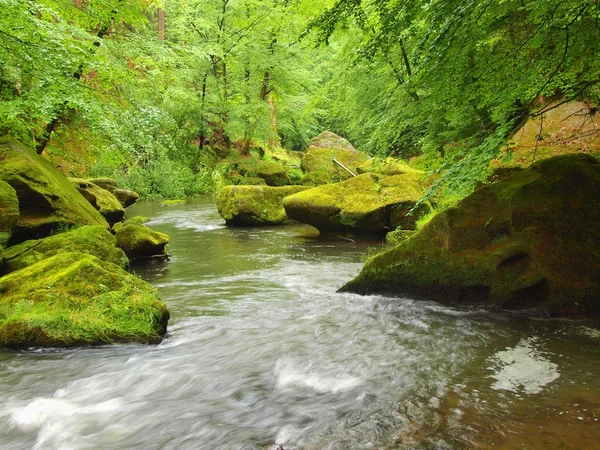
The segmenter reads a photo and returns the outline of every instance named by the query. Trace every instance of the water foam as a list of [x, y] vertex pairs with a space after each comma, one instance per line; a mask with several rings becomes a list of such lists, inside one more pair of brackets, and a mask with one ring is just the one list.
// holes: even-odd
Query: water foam
[[291, 388], [308, 388], [319, 393], [330, 393], [334, 394], [351, 390], [363, 383], [361, 379], [357, 377], [345, 374], [325, 374], [298, 368], [295, 364], [288, 362], [282, 362], [281, 360], [277, 362], [275, 371], [277, 376], [277, 387], [281, 390]]

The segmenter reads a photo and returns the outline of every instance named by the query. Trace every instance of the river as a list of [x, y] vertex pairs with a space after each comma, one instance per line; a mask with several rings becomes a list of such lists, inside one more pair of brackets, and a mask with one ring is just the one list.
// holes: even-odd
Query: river
[[600, 330], [593, 324], [560, 320], [545, 320], [454, 309], [423, 301], [336, 293], [337, 289], [359, 272], [369, 246], [378, 244], [313, 239], [305, 226], [236, 229], [226, 228], [210, 199], [198, 199], [170, 207], [144, 201], [129, 208], [128, 214], [151, 217], [150, 226], [171, 236], [171, 261], [134, 270], [155, 286], [171, 310], [168, 336], [160, 346], [122, 345], [62, 350], [0, 351], [0, 449], [145, 449], [238, 449], [275, 450], [281, 444], [285, 450], [510, 448], [544, 449], [555, 448], [593, 449], [600, 441]]

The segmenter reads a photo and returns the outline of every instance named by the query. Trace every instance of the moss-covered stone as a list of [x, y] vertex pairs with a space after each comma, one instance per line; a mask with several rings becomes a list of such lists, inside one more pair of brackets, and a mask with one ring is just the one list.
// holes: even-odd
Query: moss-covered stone
[[253, 177], [263, 179], [268, 186], [286, 186], [290, 184], [290, 180], [284, 165], [273, 161], [265, 161], [251, 158], [237, 160], [237, 166], [241, 174], [247, 177]]
[[593, 157], [583, 154], [575, 154], [555, 157], [536, 163], [529, 169], [478, 190], [464, 199], [456, 206], [440, 212], [417, 233], [394, 248], [369, 259], [358, 277], [345, 286], [344, 290], [361, 293], [389, 293], [399, 295], [416, 295], [450, 304], [483, 305], [505, 309], [539, 309], [555, 316], [600, 315], [600, 163]]
[[370, 158], [368, 155], [358, 151], [345, 139], [333, 133], [326, 131], [311, 140], [309, 150], [303, 154], [301, 162], [301, 168], [306, 173], [319, 172], [323, 172], [327, 174], [330, 181], [336, 182], [349, 179], [352, 175], [332, 161], [335, 159], [355, 174], [357, 173], [357, 167], [367, 162]]
[[320, 171], [316, 171], [314, 172], [310, 172], [305, 175], [301, 180], [300, 185], [314, 187], [333, 183], [328, 173]]
[[19, 219], [19, 201], [15, 190], [8, 184], [1, 180], [0, 181], [0, 248], [6, 247], [8, 242]]
[[16, 192], [19, 200], [20, 216], [11, 238], [11, 243], [18, 243], [28, 239], [45, 237], [57, 230], [75, 226], [92, 225], [98, 225], [108, 228], [108, 224], [104, 219], [64, 176], [57, 171], [48, 161], [36, 154], [34, 150], [10, 138], [0, 138], [0, 179], [11, 185]]
[[339, 181], [346, 180], [352, 177], [349, 173], [332, 161], [335, 159], [355, 174], [358, 167], [365, 163], [369, 158], [369, 156], [361, 152], [354, 150], [310, 147], [303, 158], [301, 164], [302, 168], [306, 173], [317, 172], [325, 172], [332, 181]]
[[322, 148], [345, 149], [346, 150], [356, 150], [349, 141], [343, 138], [336, 134], [329, 131], [325, 131], [320, 134], [312, 139], [311, 138], [310, 144], [311, 147]]
[[116, 238], [107, 230], [103, 227], [95, 226], [84, 226], [67, 232], [55, 235], [39, 240], [30, 240], [8, 248], [4, 253], [5, 261], [4, 273], [12, 272], [26, 267], [61, 253], [73, 252], [93, 255], [103, 261], [109, 262], [124, 268], [128, 266], [128, 260], [125, 254], [117, 245]]
[[130, 190], [122, 189], [118, 188], [117, 182], [113, 179], [109, 178], [95, 178], [93, 179], [87, 180], [99, 187], [108, 191], [115, 196], [115, 197], [121, 204], [124, 209], [132, 205], [139, 199], [139, 195], [135, 192]]
[[159, 343], [165, 334], [169, 315], [167, 307], [159, 298], [152, 286], [128, 273], [117, 266], [100, 260], [93, 256], [79, 253], [62, 253], [0, 278], [0, 346], [13, 348], [42, 347], [65, 347], [122, 342]]
[[131, 260], [166, 257], [166, 246], [169, 241], [169, 235], [155, 231], [142, 224], [131, 222], [127, 222], [115, 230], [116, 234], [117, 246], [121, 248]]
[[283, 205], [283, 198], [310, 188], [299, 186], [271, 187], [263, 186], [225, 186], [216, 196], [216, 203], [219, 213], [229, 226], [257, 226], [282, 224], [288, 221]]
[[111, 225], [123, 220], [125, 212], [123, 207], [117, 198], [110, 192], [87, 180], [76, 178], [68, 178], [68, 179], [88, 201], [106, 220]]
[[414, 229], [416, 220], [420, 217], [420, 212], [408, 215], [422, 195], [422, 190], [413, 175], [399, 175], [392, 177], [381, 177], [371, 174], [364, 174], [343, 182], [318, 187], [287, 197], [284, 201], [284, 207], [289, 218], [304, 223], [311, 225], [324, 232], [342, 231], [357, 234], [373, 234], [382, 236], [386, 233], [400, 226], [404, 229]]
[[357, 174], [370, 173], [374, 173], [389, 176], [407, 174], [423, 175], [425, 172], [410, 167], [406, 162], [390, 157], [384, 159], [378, 158], [374, 158], [357, 167]]
[[414, 235], [416, 231], [414, 230], [395, 230], [386, 234], [385, 240], [385, 244], [391, 246], [395, 246], [406, 240]]

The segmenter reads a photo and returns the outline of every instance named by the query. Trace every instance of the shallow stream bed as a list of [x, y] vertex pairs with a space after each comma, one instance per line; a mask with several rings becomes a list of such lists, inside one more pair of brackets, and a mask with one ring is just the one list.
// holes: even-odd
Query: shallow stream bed
[[461, 448], [594, 449], [600, 440], [600, 330], [590, 323], [532, 319], [474, 311], [462, 311], [423, 301], [336, 293], [337, 289], [359, 272], [369, 244], [318, 240], [305, 237], [306, 227], [226, 229], [210, 198], [173, 206], [142, 202], [130, 208], [128, 214], [151, 217], [150, 226], [171, 236], [172, 261], [135, 270], [156, 287], [169, 306], [171, 318], [168, 338], [159, 346], [124, 345], [82, 349], [17, 352], [0, 350], [0, 448], [9, 450], [28, 449], [211, 449], [300, 449]]

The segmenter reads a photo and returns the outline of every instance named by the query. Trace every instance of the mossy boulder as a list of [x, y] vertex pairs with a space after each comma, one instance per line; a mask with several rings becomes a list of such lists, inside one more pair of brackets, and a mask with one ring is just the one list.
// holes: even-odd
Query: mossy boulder
[[311, 147], [322, 148], [329, 148], [351, 150], [356, 150], [349, 141], [342, 137], [332, 132], [328, 131], [325, 131], [320, 134], [312, 139], [311, 138], [310, 145]]
[[327, 184], [331, 184], [332, 182], [331, 178], [327, 172], [319, 171], [310, 172], [305, 175], [300, 181], [300, 185], [313, 187], [320, 186]]
[[385, 240], [385, 244], [391, 246], [395, 246], [413, 236], [417, 232], [414, 230], [395, 230], [386, 234]]
[[333, 182], [349, 179], [353, 176], [333, 161], [335, 159], [355, 174], [357, 173], [357, 168], [369, 160], [369, 156], [356, 150], [310, 147], [303, 158], [301, 164], [302, 169], [307, 173], [316, 172], [325, 172]]
[[283, 198], [310, 188], [301, 186], [270, 187], [266, 186], [225, 186], [216, 196], [216, 203], [219, 213], [229, 226], [257, 226], [282, 224], [289, 221], [283, 206]]
[[7, 246], [7, 244], [19, 219], [19, 203], [16, 191], [8, 184], [1, 180], [0, 181], [0, 249]]
[[124, 217], [125, 212], [123, 207], [117, 198], [110, 192], [87, 180], [76, 178], [68, 178], [68, 179], [88, 201], [106, 220], [110, 225], [122, 221]]
[[421, 210], [409, 215], [423, 193], [415, 177], [409, 174], [390, 177], [382, 177], [372, 174], [364, 174], [343, 182], [318, 187], [287, 197], [284, 201], [284, 208], [289, 218], [315, 227], [323, 232], [349, 232], [355, 234], [385, 235], [389, 231], [400, 227], [404, 229], [414, 229], [416, 220], [420, 217]]
[[99, 187], [108, 191], [115, 196], [115, 197], [121, 204], [123, 208], [129, 207], [135, 203], [139, 198], [139, 194], [133, 191], [119, 188], [116, 181], [110, 178], [95, 178], [93, 179], [87, 180]]
[[130, 259], [134, 260], [154, 258], [167, 258], [166, 246], [170, 240], [167, 234], [155, 231], [145, 225], [129, 221], [115, 229], [116, 235], [117, 246], [121, 248]]
[[75, 226], [96, 225], [108, 228], [108, 224], [100, 214], [78, 191], [72, 184], [45, 159], [36, 154], [34, 150], [11, 138], [0, 138], [0, 179], [7, 183], [16, 191], [19, 202], [20, 215], [10, 241], [13, 245], [28, 239], [45, 237], [57, 230]]
[[464, 199], [456, 206], [440, 212], [417, 233], [397, 246], [368, 260], [358, 277], [345, 286], [343, 290], [365, 294], [384, 293], [402, 296], [411, 295], [435, 300], [454, 305], [483, 305], [498, 309], [518, 310], [537, 309], [553, 316], [600, 316], [600, 161], [586, 154], [570, 154], [539, 161], [529, 168], [506, 179], [480, 189]]
[[91, 255], [76, 253], [62, 253], [0, 278], [0, 346], [13, 348], [42, 347], [67, 347], [122, 342], [159, 343], [165, 334], [169, 315], [167, 307], [159, 298], [152, 286], [115, 265], [102, 261]]
[[301, 162], [301, 167], [304, 172], [308, 174], [315, 172], [326, 173], [330, 182], [336, 182], [346, 180], [353, 176], [333, 161], [335, 159], [355, 174], [357, 173], [357, 168], [370, 160], [369, 156], [356, 150], [347, 140], [331, 132], [325, 131], [310, 141], [310, 146], [307, 152], [304, 153]]
[[97, 226], [84, 226], [68, 232], [55, 235], [39, 240], [30, 240], [8, 248], [4, 253], [5, 260], [4, 273], [12, 272], [26, 267], [61, 253], [73, 252], [93, 255], [103, 261], [109, 262], [124, 268], [128, 266], [128, 260], [125, 254], [117, 245], [116, 238], [107, 230], [103, 227]]
[[286, 186], [290, 184], [290, 179], [284, 165], [277, 162], [259, 160], [252, 158], [246, 158], [248, 159], [243, 159], [238, 162], [238, 168], [241, 174], [247, 177], [251, 177], [263, 179], [268, 186], [273, 186], [277, 187], [282, 186]]
[[374, 158], [357, 167], [357, 174], [370, 173], [375, 173], [387, 176], [400, 175], [409, 173], [423, 176], [424, 172], [410, 167], [406, 162], [393, 158], [389, 157], [384, 159], [380, 158]]

